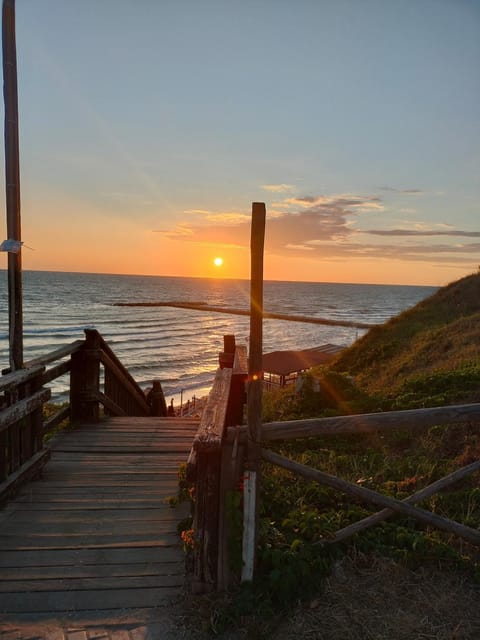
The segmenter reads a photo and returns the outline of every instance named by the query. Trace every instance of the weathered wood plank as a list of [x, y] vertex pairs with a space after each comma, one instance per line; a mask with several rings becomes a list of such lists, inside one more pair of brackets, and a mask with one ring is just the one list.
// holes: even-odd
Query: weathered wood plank
[[[119, 508], [134, 509], [153, 509], [157, 507], [158, 503], [158, 497], [152, 496], [152, 499], [144, 498], [140, 496], [124, 500], [120, 502], [116, 499], [98, 498], [94, 500], [91, 498], [73, 499], [68, 496], [64, 496], [56, 500], [50, 495], [39, 498], [33, 502], [16, 503], [15, 513], [19, 514], [25, 512], [41, 511], [46, 512], [51, 511], [64, 512], [81, 510], [102, 511], [118, 510]], [[170, 495], [176, 495], [176, 489], [178, 486], [170, 491]], [[163, 492], [160, 497], [163, 499]]]
[[2, 549], [12, 551], [52, 549], [81, 549], [85, 546], [92, 548], [101, 548], [106, 547], [119, 548], [135, 546], [174, 546], [179, 544], [179, 536], [175, 533], [163, 533], [159, 535], [148, 532], [144, 534], [140, 532], [115, 536], [111, 534], [101, 534], [97, 535], [88, 533], [59, 537], [54, 537], [50, 535], [42, 535], [2, 534]]
[[225, 420], [228, 403], [229, 392], [232, 374], [232, 369], [228, 368], [217, 370], [213, 385], [206, 405], [204, 408], [197, 433], [194, 439], [194, 448], [206, 451], [208, 450], [219, 449], [225, 426]]
[[40, 593], [30, 593], [28, 597], [19, 597], [18, 593], [3, 594], [0, 603], [0, 613], [14, 614], [19, 613], [43, 613], [78, 612], [88, 610], [99, 610], [99, 606], [103, 609], [112, 609], [121, 610], [136, 607], [157, 607], [179, 593], [179, 585], [173, 587], [142, 589], [123, 589], [80, 591], [59, 591]]
[[[136, 578], [144, 576], [151, 576], [159, 579], [163, 576], [180, 576], [184, 580], [185, 570], [185, 565], [183, 561], [121, 564], [87, 564], [71, 565], [52, 564], [52, 559], [47, 566], [37, 566], [30, 560], [28, 566], [2, 567], [2, 582], [0, 586], [0, 590], [4, 592], [13, 591], [10, 581], [16, 581], [20, 583], [26, 583], [31, 581], [59, 579], [64, 580], [84, 578], [94, 579], [99, 578], [113, 578], [118, 577], [125, 578], [129, 577]], [[26, 587], [32, 587], [28, 583]]]
[[[189, 422], [190, 437], [177, 438], [173, 431], [183, 420], [171, 421], [163, 435], [161, 421], [157, 418], [154, 425], [144, 420], [141, 433], [137, 439], [133, 426], [124, 420], [119, 429], [114, 423], [101, 423], [80, 437], [82, 448], [94, 439], [92, 451], [69, 451], [69, 439], [77, 440], [82, 429], [63, 432], [53, 443], [51, 463], [45, 468], [42, 480], [24, 486], [0, 514], [0, 621], [18, 619], [23, 615], [35, 619], [64, 612], [70, 616], [89, 611], [97, 616], [108, 611], [111, 616], [122, 609], [122, 617], [133, 608], [154, 608], [180, 592], [184, 581], [184, 561], [176, 524], [188, 515], [190, 505], [186, 503], [172, 510], [164, 500], [178, 491], [178, 465], [185, 461], [199, 420]], [[115, 445], [120, 439], [120, 451]]]
[[[262, 431], [262, 440], [266, 442], [285, 439], [331, 435], [354, 434], [368, 433], [408, 428], [412, 429], [425, 428], [441, 424], [452, 424], [472, 421], [478, 423], [480, 419], [480, 403], [462, 405], [375, 413], [280, 422], [272, 422], [263, 424]], [[240, 433], [246, 434], [246, 428], [242, 427]]]
[[0, 412], [0, 431], [6, 430], [11, 425], [32, 413], [50, 399], [51, 393], [50, 389], [42, 389], [29, 397], [16, 403]]
[[69, 488], [61, 484], [55, 485], [49, 483], [48, 486], [43, 485], [39, 486], [25, 488], [20, 495], [20, 500], [28, 501], [36, 498], [40, 499], [42, 495], [46, 497], [65, 496], [75, 498], [76, 496], [87, 499], [90, 497], [96, 499], [103, 497], [108, 498], [116, 497], [117, 501], [120, 503], [131, 498], [142, 497], [156, 497], [161, 501], [165, 495], [163, 488], [151, 488], [140, 483], [135, 486], [129, 486], [123, 487], [124, 492], [120, 495], [118, 491], [119, 485], [111, 482], [108, 486], [100, 487], [93, 485], [87, 486], [82, 484], [74, 485]]
[[0, 377], [0, 390], [2, 392], [11, 390], [39, 376], [44, 372], [45, 368], [44, 366], [36, 366], [28, 369], [21, 369], [11, 372]]
[[58, 592], [76, 590], [120, 590], [159, 588], [175, 586], [182, 586], [184, 582], [184, 576], [164, 574], [160, 576], [145, 575], [139, 576], [101, 576], [76, 578], [72, 577], [20, 580], [12, 580], [7, 583], [1, 581], [0, 586], [1, 599], [5, 593], [28, 593], [30, 598], [31, 594], [42, 592]]
[[98, 510], [92, 509], [81, 509], [64, 512], [56, 510], [48, 511], [26, 511], [8, 510], [0, 511], [0, 525], [8, 527], [4, 530], [8, 530], [9, 521], [14, 521], [16, 525], [22, 523], [27, 524], [30, 531], [35, 531], [34, 527], [40, 523], [57, 525], [61, 523], [78, 523], [83, 525], [109, 522], [116, 526], [116, 523], [130, 523], [159, 522], [178, 523], [178, 511], [165, 504], [155, 508], [145, 509], [105, 509], [103, 514], [99, 517]]
[[63, 577], [16, 580], [12, 580], [7, 583], [0, 583], [0, 593], [14, 593], [23, 594], [28, 593], [29, 597], [32, 593], [49, 592], [58, 592], [76, 590], [122, 590], [160, 588], [184, 585], [184, 574], [174, 574], [130, 576], [83, 576], [79, 578], [73, 577]]
[[129, 571], [132, 564], [156, 562], [182, 562], [184, 557], [180, 555], [177, 547], [167, 547], [155, 544], [135, 547], [99, 547], [95, 549], [88, 548], [74, 549], [43, 549], [16, 551], [10, 551], [0, 550], [0, 563], [1, 571], [19, 567], [29, 568], [34, 567], [46, 568], [51, 567], [78, 567], [107, 565], [112, 571], [115, 566], [120, 570]]
[[[174, 445], [170, 445], [167, 443], [164, 447], [157, 445], [153, 445], [147, 449], [147, 445], [137, 447], [133, 449], [127, 446], [123, 446], [120, 444], [117, 446], [111, 446], [98, 444], [97, 446], [93, 447], [95, 451], [102, 453], [106, 453], [110, 451], [117, 453], [123, 453], [127, 454], [134, 453], [152, 453], [153, 450], [161, 454], [164, 452], [176, 452], [183, 453], [185, 448]], [[74, 446], [67, 445], [61, 450], [82, 453], [87, 453], [86, 445], [79, 444]]]
[[133, 541], [140, 537], [143, 541], [147, 536], [151, 537], [176, 534], [176, 522], [172, 519], [160, 519], [156, 520], [146, 519], [136, 522], [121, 520], [112, 517], [104, 519], [98, 516], [85, 522], [72, 519], [64, 519], [61, 523], [41, 520], [33, 518], [20, 534], [17, 519], [10, 518], [2, 522], [2, 539], [6, 545], [12, 540], [29, 540], [38, 547], [43, 537], [48, 536], [50, 542], [63, 546], [67, 545], [67, 540], [83, 538], [90, 540], [99, 538], [117, 541], [124, 540]]

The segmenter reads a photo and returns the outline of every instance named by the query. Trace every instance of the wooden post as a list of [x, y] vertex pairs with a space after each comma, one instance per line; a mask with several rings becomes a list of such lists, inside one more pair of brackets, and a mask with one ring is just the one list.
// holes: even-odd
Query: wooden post
[[260, 448], [261, 436], [262, 388], [263, 324], [263, 260], [266, 212], [264, 203], [252, 203], [251, 249], [251, 284], [250, 307], [250, 343], [248, 369], [247, 410], [248, 434], [247, 445], [247, 460], [244, 481], [244, 518], [242, 552], [243, 563], [242, 572], [242, 581], [251, 581], [253, 577], [257, 536], [259, 479], [261, 452]]
[[[5, 173], [6, 195], [7, 237], [12, 240], [21, 241], [20, 198], [19, 146], [18, 131], [18, 100], [15, 25], [15, 0], [3, 0], [2, 27], [4, 94], [5, 116], [4, 134], [5, 146]], [[10, 355], [10, 367], [11, 371], [23, 368], [23, 318], [22, 295], [21, 258], [21, 249], [16, 252], [8, 252], [9, 331]]]
[[153, 384], [149, 399], [150, 409], [150, 416], [161, 417], [167, 416], [167, 409], [166, 402], [160, 380], [153, 380]]
[[73, 422], [81, 421], [94, 422], [98, 422], [100, 417], [98, 397], [100, 382], [100, 376], [99, 335], [97, 331], [88, 329], [85, 332], [86, 338], [84, 347], [72, 355], [72, 362], [70, 380], [70, 395], [71, 417]]
[[235, 335], [224, 335], [224, 351], [219, 353], [219, 364], [220, 368], [232, 368], [234, 360], [235, 352]]

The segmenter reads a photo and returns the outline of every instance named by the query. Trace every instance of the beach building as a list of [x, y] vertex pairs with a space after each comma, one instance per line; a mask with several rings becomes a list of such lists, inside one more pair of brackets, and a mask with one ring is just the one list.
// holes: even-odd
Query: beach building
[[327, 364], [334, 358], [336, 354], [343, 350], [344, 346], [329, 344], [326, 344], [309, 349], [301, 350], [274, 351], [263, 355], [263, 362], [264, 382], [267, 389], [274, 387], [283, 387], [294, 383], [302, 373], [315, 366]]

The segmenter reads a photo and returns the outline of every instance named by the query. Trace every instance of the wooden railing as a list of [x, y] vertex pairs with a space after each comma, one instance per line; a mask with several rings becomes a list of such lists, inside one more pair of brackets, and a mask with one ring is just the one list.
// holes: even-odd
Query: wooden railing
[[[324, 542], [329, 543], [339, 542], [396, 514], [400, 514], [461, 538], [480, 547], [480, 531], [413, 505], [439, 492], [480, 469], [480, 459], [465, 466], [436, 481], [403, 500], [398, 500], [299, 463], [266, 449], [262, 449], [262, 457], [265, 461], [288, 470], [293, 473], [335, 489], [362, 501], [381, 507], [382, 510], [342, 529]], [[263, 425], [262, 440], [267, 441], [293, 439], [301, 437], [312, 437], [338, 435], [380, 433], [403, 428], [409, 429], [412, 433], [436, 425], [448, 426], [461, 423], [480, 423], [480, 404], [467, 404], [441, 407], [356, 415], [273, 423]], [[240, 428], [237, 435], [241, 440], [246, 438], [246, 428]]]
[[[85, 330], [86, 338], [83, 347], [72, 355], [70, 391], [71, 417], [72, 421], [89, 421], [98, 422], [100, 414], [100, 405], [103, 405], [105, 413], [109, 415], [120, 415], [141, 416], [150, 414], [150, 408], [144, 393], [113, 352], [96, 330]], [[103, 392], [101, 388], [101, 370], [102, 366], [104, 377]]]
[[193, 526], [195, 538], [195, 545], [193, 551], [193, 575], [192, 588], [195, 593], [225, 588], [233, 579], [228, 553], [229, 526], [226, 503], [228, 492], [238, 489], [238, 483], [243, 471], [243, 459], [234, 441], [226, 438], [228, 426], [242, 425], [245, 400], [245, 383], [247, 375], [246, 347], [236, 345], [233, 336], [224, 336], [224, 351], [220, 355], [220, 367], [217, 371], [207, 403], [203, 411], [198, 431], [195, 437], [187, 465], [187, 479], [193, 484], [194, 498]]
[[[242, 485], [248, 431], [246, 426], [240, 425], [241, 415], [239, 411], [233, 421], [225, 422], [225, 408], [229, 400], [228, 389], [235, 372], [235, 368], [230, 372], [218, 370], [212, 397], [212, 411], [219, 412], [206, 415], [196, 436], [189, 463], [188, 476], [195, 486], [194, 530], [195, 546], [194, 550], [193, 587], [195, 591], [222, 590], [241, 578], [237, 557], [234, 564], [230, 555], [232, 526], [254, 527], [256, 522], [241, 522], [242, 514], [239, 508], [235, 518], [237, 523], [231, 523], [226, 516], [228, 492], [238, 492]], [[402, 514], [480, 546], [480, 531], [415, 506], [419, 502], [450, 486], [480, 469], [480, 459], [459, 469], [425, 487], [404, 500], [397, 500], [296, 462], [262, 447], [261, 454], [264, 461], [286, 469], [293, 473], [321, 483], [361, 500], [380, 507], [380, 511], [340, 530], [334, 535], [318, 542], [329, 544], [341, 541], [396, 514]], [[262, 425], [262, 443], [301, 438], [338, 435], [379, 433], [405, 428], [415, 432], [436, 425], [452, 425], [460, 423], [480, 423], [480, 403], [412, 410], [268, 423]], [[247, 379], [243, 372], [242, 383]]]
[[[43, 446], [43, 436], [68, 418], [72, 422], [98, 422], [101, 416], [100, 407], [103, 406], [104, 415], [166, 415], [165, 399], [159, 381], [154, 381], [152, 390], [147, 396], [128, 372], [96, 330], [85, 330], [85, 340], [78, 340], [46, 355], [26, 362], [23, 369], [0, 376], [0, 501], [9, 495], [18, 484], [38, 474], [49, 457], [49, 450]], [[66, 374], [70, 375], [69, 401], [47, 420], [43, 420], [42, 406], [51, 399], [51, 391], [44, 386]]]

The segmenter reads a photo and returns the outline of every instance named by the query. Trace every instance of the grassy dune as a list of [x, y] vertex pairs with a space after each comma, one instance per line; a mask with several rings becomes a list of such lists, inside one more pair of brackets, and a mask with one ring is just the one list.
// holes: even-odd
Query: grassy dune
[[432, 404], [479, 401], [480, 391], [480, 274], [474, 274], [446, 286], [428, 298], [382, 325], [371, 330], [337, 358], [331, 367], [332, 371], [347, 373], [354, 377], [356, 385], [365, 392], [395, 401], [405, 393], [412, 393], [416, 389], [427, 407], [430, 399]]

